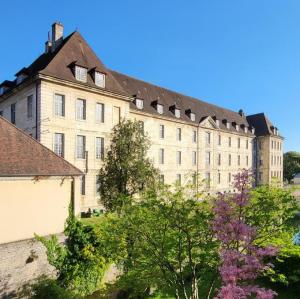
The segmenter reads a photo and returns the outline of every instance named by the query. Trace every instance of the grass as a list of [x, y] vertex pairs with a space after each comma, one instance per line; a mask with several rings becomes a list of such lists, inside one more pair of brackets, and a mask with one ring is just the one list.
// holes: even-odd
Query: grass
[[94, 227], [102, 223], [104, 218], [101, 214], [101, 216], [88, 218], [81, 218], [80, 220], [84, 225], [88, 225], [92, 227]]

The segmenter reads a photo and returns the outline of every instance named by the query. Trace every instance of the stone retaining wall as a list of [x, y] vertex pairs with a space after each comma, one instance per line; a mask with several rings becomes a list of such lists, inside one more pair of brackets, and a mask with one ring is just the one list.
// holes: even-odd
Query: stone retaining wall
[[[18, 298], [17, 293], [21, 290], [23, 286], [43, 275], [51, 276], [55, 276], [55, 271], [53, 267], [48, 264], [45, 247], [39, 242], [34, 239], [20, 241], [4, 244], [0, 244], [0, 298], [4, 299], [14, 298]], [[58, 235], [59, 239], [62, 243], [65, 239], [64, 235]]]

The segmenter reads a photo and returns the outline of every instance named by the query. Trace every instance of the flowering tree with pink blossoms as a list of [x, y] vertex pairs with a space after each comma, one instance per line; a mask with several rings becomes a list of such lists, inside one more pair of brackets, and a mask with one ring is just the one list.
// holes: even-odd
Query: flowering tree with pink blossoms
[[255, 245], [256, 229], [245, 222], [245, 212], [246, 208], [249, 203], [249, 191], [251, 187], [251, 174], [244, 169], [241, 173], [235, 176], [235, 180], [233, 185], [237, 192], [233, 194], [220, 194], [214, 204], [214, 211], [215, 215], [213, 224], [213, 228], [221, 245], [220, 255], [221, 263], [219, 270], [222, 284], [215, 299], [244, 299], [248, 298], [271, 299], [277, 295], [274, 291], [257, 286], [254, 282], [262, 272], [273, 266], [264, 260], [277, 254], [277, 249], [273, 247], [268, 247], [262, 248]]

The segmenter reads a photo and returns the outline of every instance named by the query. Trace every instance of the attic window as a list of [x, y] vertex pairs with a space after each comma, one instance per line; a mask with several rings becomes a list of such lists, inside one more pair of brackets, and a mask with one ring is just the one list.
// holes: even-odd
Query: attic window
[[135, 101], [136, 107], [139, 109], [143, 109], [144, 105], [142, 104], [144, 103], [142, 99], [140, 99], [136, 98]]
[[215, 121], [218, 128], [220, 127], [220, 122], [217, 118]]
[[87, 69], [83, 67], [77, 66], [75, 66], [75, 76], [76, 80], [86, 83], [87, 81]]
[[163, 105], [161, 104], [157, 104], [156, 108], [158, 113], [161, 114], [163, 114]]
[[236, 124], [236, 131], [239, 131], [239, 126], [240, 125]]
[[176, 108], [174, 110], [174, 114], [176, 118], [180, 118], [180, 109]]
[[190, 116], [191, 121], [195, 121], [195, 113], [192, 113], [191, 111]]
[[22, 73], [18, 75], [16, 81], [17, 84], [19, 84], [28, 76], [26, 74]]
[[100, 87], [103, 88], [105, 87], [105, 74], [101, 73], [102, 72], [95, 71], [95, 84]]
[[244, 132], [247, 133], [248, 131], [248, 127], [245, 126], [244, 128]]
[[230, 129], [231, 127], [231, 126], [230, 122], [227, 122], [226, 125], [227, 129]]
[[5, 91], [4, 88], [5, 87], [0, 87], [0, 95], [3, 95], [4, 91]]

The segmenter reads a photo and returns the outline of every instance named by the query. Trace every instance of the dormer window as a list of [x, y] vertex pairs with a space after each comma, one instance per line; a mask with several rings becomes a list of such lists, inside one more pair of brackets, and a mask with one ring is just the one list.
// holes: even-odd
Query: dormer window
[[239, 131], [239, 126], [240, 125], [236, 124], [236, 131]]
[[189, 110], [186, 110], [186, 114], [190, 119], [190, 120], [194, 122], [196, 118], [195, 113], [192, 112], [191, 109], [187, 109]]
[[180, 109], [175, 105], [171, 105], [173, 106], [170, 106], [169, 110], [174, 114], [176, 118], [180, 118]]
[[4, 91], [5, 91], [4, 88], [5, 87], [0, 87], [0, 96], [3, 95]]
[[220, 127], [220, 122], [217, 118], [215, 121], [215, 122], [218, 128]]
[[244, 128], [244, 132], [247, 133], [248, 131], [248, 127], [245, 126]]
[[105, 88], [105, 74], [97, 71], [95, 71], [95, 85], [96, 85], [102, 88]]
[[156, 108], [158, 113], [161, 114], [163, 114], [163, 105], [161, 104], [157, 104]]
[[76, 65], [75, 66], [75, 76], [76, 80], [86, 83], [87, 81], [87, 69], [83, 67]]
[[136, 107], [139, 109], [143, 109], [144, 107], [144, 101], [142, 99], [136, 98], [135, 101]]
[[226, 125], [227, 129], [230, 129], [231, 127], [231, 126], [230, 122], [227, 122]]
[[255, 134], [255, 128], [253, 126], [251, 130], [252, 134]]
[[26, 68], [22, 68], [17, 74], [14, 75], [17, 77], [16, 82], [16, 84], [20, 84], [26, 77], [27, 79], [28, 72]]

